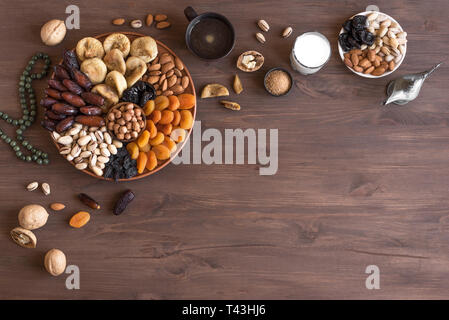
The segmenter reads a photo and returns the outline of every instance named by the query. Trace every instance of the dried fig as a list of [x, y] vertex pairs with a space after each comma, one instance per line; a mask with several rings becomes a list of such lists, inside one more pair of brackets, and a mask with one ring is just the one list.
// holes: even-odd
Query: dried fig
[[105, 53], [104, 50], [102, 43], [98, 40], [89, 36], [78, 41], [76, 48], [76, 53], [79, 60], [82, 61], [93, 58], [98, 58], [102, 59]]
[[105, 84], [112, 88], [117, 92], [119, 97], [121, 97], [123, 93], [123, 91], [127, 89], [127, 82], [123, 74], [117, 71], [112, 71], [107, 74], [105, 81]]
[[131, 43], [131, 47], [130, 52], [131, 56], [138, 57], [144, 61], [145, 63], [149, 63], [157, 57], [158, 51], [156, 42], [153, 38], [149, 36], [144, 36], [146, 37], [141, 37], [137, 38]]
[[125, 77], [127, 82], [128, 88], [132, 87], [136, 82], [140, 80], [141, 77], [145, 74], [147, 70], [147, 66], [145, 62], [141, 59], [137, 57], [132, 56], [127, 59], [126, 66], [127, 70], [126, 71]]
[[96, 93], [100, 95], [104, 98], [103, 111], [107, 111], [111, 106], [117, 104], [119, 100], [118, 94], [112, 88], [105, 84], [99, 84], [92, 88], [92, 93]]
[[207, 84], [203, 89], [201, 93], [201, 98], [206, 98], [223, 96], [227, 96], [230, 94], [229, 93], [228, 89], [224, 86], [223, 85], [214, 83], [215, 84]]
[[104, 40], [103, 45], [105, 52], [107, 53], [114, 49], [118, 49], [121, 53], [124, 59], [125, 58], [127, 57], [130, 51], [130, 41], [126, 35], [119, 33], [114, 33], [110, 35]]
[[103, 60], [107, 67], [109, 71], [117, 71], [123, 74], [125, 74], [126, 70], [126, 64], [121, 51], [118, 49], [111, 49], [105, 56]]
[[98, 84], [103, 82], [106, 76], [107, 72], [107, 68], [105, 64], [101, 59], [97, 58], [93, 58], [91, 59], [87, 59], [82, 62], [81, 67], [81, 71], [87, 75], [92, 83], [93, 85]]

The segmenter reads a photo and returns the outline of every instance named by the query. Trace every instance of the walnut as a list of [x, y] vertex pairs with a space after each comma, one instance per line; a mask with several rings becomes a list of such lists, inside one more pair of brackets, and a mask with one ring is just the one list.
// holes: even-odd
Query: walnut
[[60, 275], [61, 274], [65, 271], [66, 265], [66, 257], [64, 253], [60, 250], [58, 249], [50, 249], [46, 254], [44, 260], [44, 264], [46, 269], [51, 275], [56, 276]]
[[42, 26], [41, 31], [41, 38], [44, 44], [48, 45], [49, 46], [54, 46], [62, 42], [65, 36], [66, 32], [66, 27], [64, 23], [64, 21], [55, 19], [49, 21]]
[[20, 226], [26, 229], [31, 230], [38, 229], [46, 224], [48, 218], [48, 214], [45, 208], [39, 205], [31, 204], [33, 205], [28, 205], [22, 208], [19, 213], [18, 218]]

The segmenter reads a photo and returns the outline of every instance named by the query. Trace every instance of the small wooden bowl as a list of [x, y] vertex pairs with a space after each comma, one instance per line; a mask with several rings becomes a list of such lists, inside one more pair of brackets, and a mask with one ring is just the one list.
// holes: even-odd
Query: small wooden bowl
[[[106, 129], [107, 127], [109, 133], [116, 139], [124, 143], [128, 143], [137, 140], [138, 138], [146, 128], [146, 116], [145, 116], [143, 108], [142, 109], [139, 105], [129, 102], [122, 102], [117, 104], [110, 108], [107, 114], [105, 119], [106, 121]], [[122, 106], [125, 105], [130, 104], [130, 103], [134, 105], [134, 107], [140, 109], [142, 113], [143, 117], [142, 116], [144, 123], [144, 127], [140, 130], [139, 134], [136, 138], [128, 140], [120, 139], [118, 138], [112, 130], [109, 130], [108, 125], [110, 121], [109, 119], [109, 115], [113, 110], [118, 109]]]

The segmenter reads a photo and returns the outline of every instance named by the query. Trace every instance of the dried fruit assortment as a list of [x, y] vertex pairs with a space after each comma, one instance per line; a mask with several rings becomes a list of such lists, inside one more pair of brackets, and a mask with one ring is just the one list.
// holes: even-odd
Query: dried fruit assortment
[[[158, 46], [155, 40], [149, 36], [131, 37], [121, 33], [113, 33], [106, 36], [104, 41], [91, 37], [82, 38], [77, 44], [75, 50], [65, 50], [62, 62], [54, 67], [54, 76], [50, 79], [41, 104], [45, 110], [45, 116], [42, 125], [52, 133], [52, 137], [59, 147], [59, 151], [79, 170], [87, 170], [98, 176], [116, 180], [127, 179], [155, 169], [166, 162], [184, 140], [188, 132], [192, 128], [194, 115], [190, 109], [195, 107], [195, 96], [184, 91], [191, 85], [189, 77], [181, 60], [168, 52], [159, 53]], [[157, 15], [152, 18], [158, 23], [166, 22], [167, 16]], [[175, 139], [171, 138], [173, 130]], [[120, 20], [117, 24], [125, 22]]]
[[406, 51], [407, 33], [403, 31], [399, 24], [391, 19], [386, 15], [379, 12], [373, 12], [366, 15], [357, 15], [351, 19], [347, 20], [343, 25], [344, 32], [339, 35], [339, 44], [344, 52], [344, 63], [355, 71], [361, 73], [376, 76], [380, 76], [389, 71], [394, 71], [404, 57]]

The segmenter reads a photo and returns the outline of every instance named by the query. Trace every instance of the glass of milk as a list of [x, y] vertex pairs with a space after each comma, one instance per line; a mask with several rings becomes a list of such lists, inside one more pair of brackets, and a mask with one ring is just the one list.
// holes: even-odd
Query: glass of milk
[[328, 61], [331, 55], [331, 49], [329, 41], [325, 36], [318, 32], [307, 32], [297, 37], [293, 46], [290, 57], [292, 68], [304, 75], [312, 74], [320, 70]]

